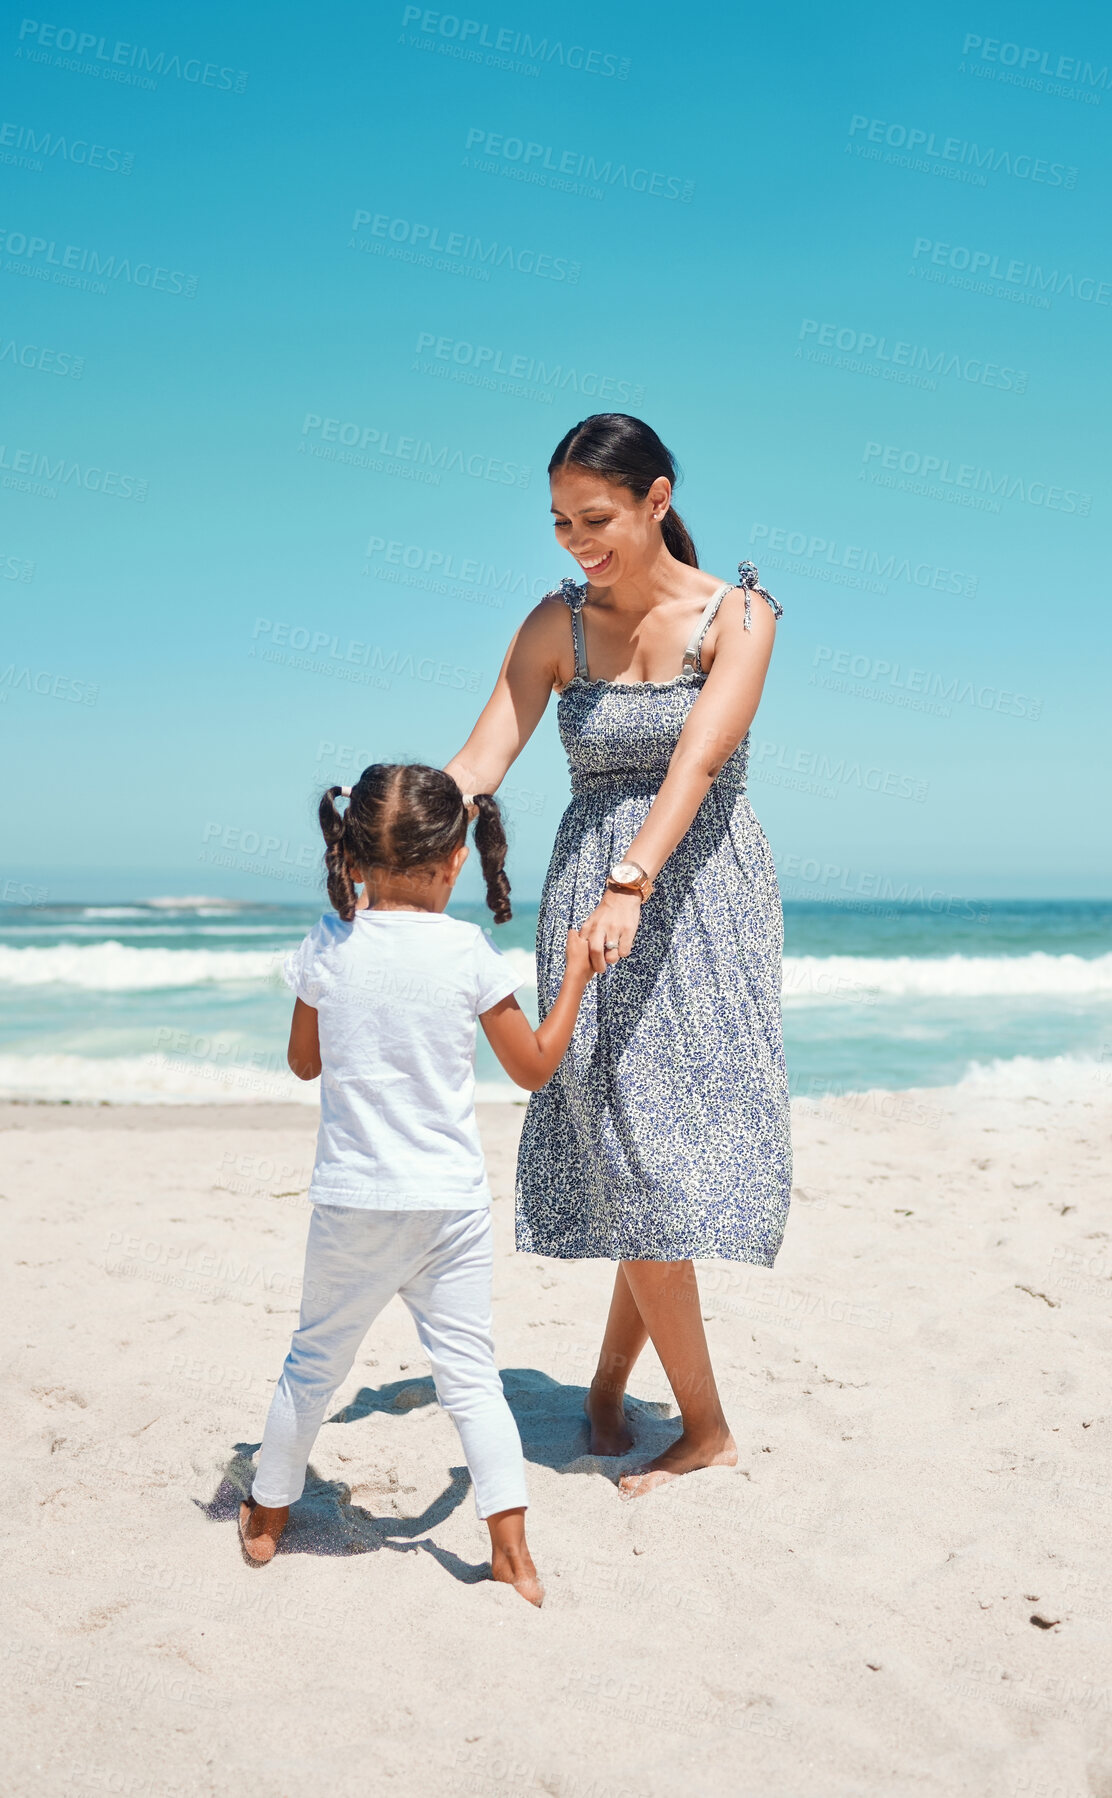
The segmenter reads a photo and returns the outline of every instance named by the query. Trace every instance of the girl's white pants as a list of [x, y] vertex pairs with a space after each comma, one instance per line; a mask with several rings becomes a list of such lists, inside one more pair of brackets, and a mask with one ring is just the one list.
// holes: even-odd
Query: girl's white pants
[[394, 1211], [316, 1205], [309, 1228], [299, 1324], [270, 1407], [251, 1492], [256, 1501], [270, 1508], [294, 1503], [302, 1494], [309, 1455], [334, 1392], [346, 1377], [371, 1323], [395, 1294], [402, 1296], [414, 1319], [421, 1345], [431, 1364], [437, 1396], [454, 1421], [473, 1480], [479, 1518], [527, 1504], [521, 1441], [495, 1365], [491, 1319], [492, 1229], [490, 1209]]

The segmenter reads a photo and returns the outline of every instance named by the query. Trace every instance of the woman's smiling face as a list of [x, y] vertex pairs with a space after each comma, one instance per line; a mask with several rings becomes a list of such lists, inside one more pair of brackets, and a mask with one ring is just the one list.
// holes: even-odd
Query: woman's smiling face
[[591, 585], [606, 586], [638, 569], [660, 548], [660, 521], [668, 510], [672, 489], [666, 477], [658, 477], [643, 500], [637, 499], [631, 490], [571, 462], [551, 473], [552, 510], [557, 541], [576, 559]]

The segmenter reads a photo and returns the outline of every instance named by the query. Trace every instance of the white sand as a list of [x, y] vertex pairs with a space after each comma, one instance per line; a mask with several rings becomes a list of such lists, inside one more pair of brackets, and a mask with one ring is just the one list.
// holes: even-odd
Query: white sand
[[[272, 1566], [249, 1570], [238, 1551], [233, 1513], [295, 1319], [314, 1117], [292, 1108], [0, 1108], [9, 1274], [3, 1396], [7, 1443], [4, 1793], [46, 1795], [470, 1798], [840, 1797], [844, 1794], [1062, 1798], [1112, 1794], [1109, 1323], [1112, 1211], [1097, 1172], [1112, 1107], [1100, 1089], [1086, 1101], [1002, 1099], [961, 1089], [797, 1107], [797, 1201], [776, 1272], [712, 1263], [704, 1269], [708, 1333], [741, 1456], [739, 1469], [694, 1475], [643, 1501], [620, 1502], [609, 1466], [584, 1458], [580, 1403], [600, 1335], [612, 1269], [512, 1254], [512, 1169], [521, 1109], [488, 1105], [480, 1114], [497, 1201], [496, 1321], [500, 1363], [525, 1439], [531, 1488], [530, 1539], [549, 1594], [542, 1612], [483, 1579], [485, 1547], [451, 1422], [435, 1408], [408, 1317], [396, 1301], [375, 1328], [319, 1439], [310, 1493]], [[649, 1352], [633, 1380], [637, 1429], [650, 1452], [672, 1432], [661, 1369]]]

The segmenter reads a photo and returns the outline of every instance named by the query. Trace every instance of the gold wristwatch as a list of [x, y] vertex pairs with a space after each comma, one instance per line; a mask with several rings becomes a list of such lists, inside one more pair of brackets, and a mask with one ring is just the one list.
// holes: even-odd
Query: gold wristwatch
[[655, 885], [643, 868], [633, 861], [624, 860], [612, 866], [605, 884], [608, 891], [637, 895], [643, 902], [650, 897]]

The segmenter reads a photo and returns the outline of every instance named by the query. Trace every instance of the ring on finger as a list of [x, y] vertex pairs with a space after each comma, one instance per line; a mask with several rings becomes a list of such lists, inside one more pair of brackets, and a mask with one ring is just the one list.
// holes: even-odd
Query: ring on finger
[[604, 950], [612, 950], [620, 948], [620, 942], [616, 940], [612, 941], [604, 941]]

